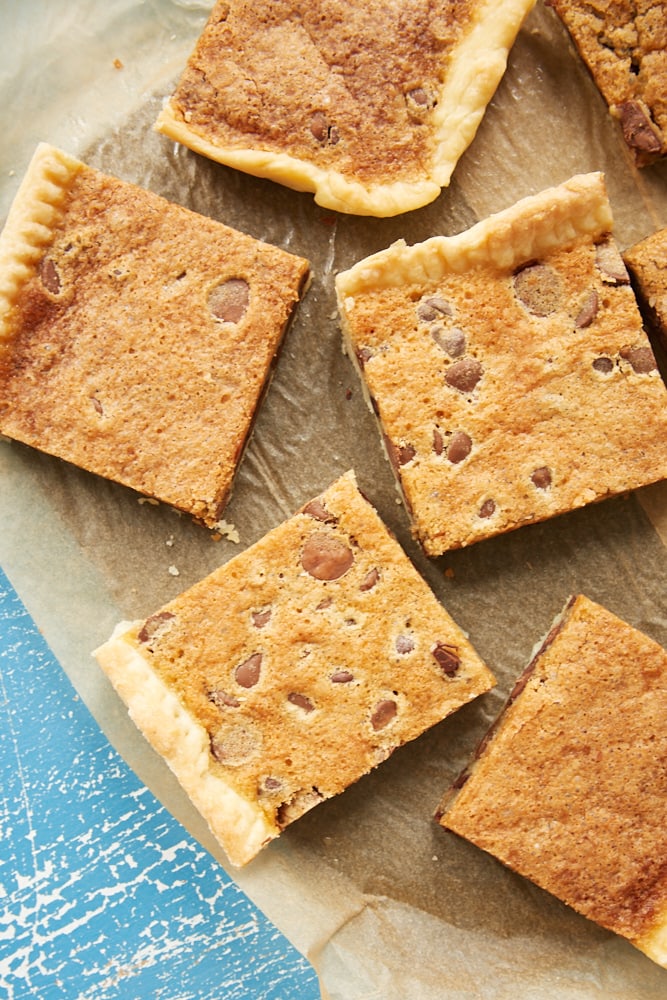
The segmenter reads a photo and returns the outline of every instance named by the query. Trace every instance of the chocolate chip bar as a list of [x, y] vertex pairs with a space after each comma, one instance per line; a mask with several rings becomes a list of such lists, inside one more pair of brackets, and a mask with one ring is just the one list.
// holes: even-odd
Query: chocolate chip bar
[[565, 25], [579, 53], [607, 104], [612, 115], [620, 124], [624, 139], [637, 166], [646, 166], [667, 154], [667, 3], [642, 0], [638, 3], [627, 0], [599, 0], [594, 4], [581, 0], [547, 0], [548, 6], [553, 7]]
[[173, 770], [235, 866], [244, 865], [289, 824], [318, 803], [338, 793], [388, 757], [396, 749], [491, 687], [495, 680], [460, 629], [442, 607], [367, 500], [361, 494], [350, 471], [283, 524], [144, 621], [124, 625], [95, 653], [140, 729]]
[[515, 687], [504, 711], [479, 748], [476, 757], [443, 800], [437, 815], [442, 826], [472, 842], [601, 926], [624, 937], [660, 965], [667, 967], [667, 879], [664, 862], [667, 847], [667, 744], [664, 721], [667, 711], [667, 650], [584, 596], [571, 599]]
[[634, 288], [648, 329], [667, 353], [667, 228], [663, 228], [625, 250], [623, 256], [631, 276]]
[[229, 497], [232, 481], [285, 332], [308, 275], [308, 262], [169, 202], [130, 183], [103, 174], [50, 145], [38, 147], [12, 207], [0, 240], [0, 430], [3, 434], [180, 509], [209, 526], [216, 524]]
[[157, 130], [211, 159], [299, 190], [314, 192], [318, 204], [341, 212], [388, 217], [432, 202], [447, 184], [461, 154], [468, 147], [505, 70], [509, 50], [534, 0], [471, 0], [465, 3], [433, 5], [422, 0], [403, 5], [374, 0], [362, 2], [294, 2], [218, 0], [174, 92], [157, 120]]
[[346, 350], [356, 367], [379, 423], [386, 451], [395, 471], [416, 536], [427, 553], [433, 556], [667, 477], [667, 392], [660, 377], [621, 255], [611, 235], [612, 216], [601, 174], [587, 174], [525, 199], [456, 236], [433, 238], [410, 248], [401, 241], [339, 274], [336, 284]]

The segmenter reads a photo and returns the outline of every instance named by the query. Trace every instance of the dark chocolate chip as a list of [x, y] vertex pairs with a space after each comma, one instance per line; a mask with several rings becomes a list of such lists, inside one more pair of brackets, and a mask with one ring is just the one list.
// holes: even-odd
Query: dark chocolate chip
[[397, 707], [396, 702], [390, 699], [385, 699], [376, 704], [371, 715], [371, 724], [374, 730], [377, 731], [387, 726], [395, 717], [397, 713]]
[[208, 295], [208, 307], [214, 317], [224, 322], [233, 323], [239, 323], [243, 318], [247, 310], [250, 299], [250, 291], [248, 283], [243, 278], [231, 278], [214, 287]]
[[330, 680], [334, 683], [339, 684], [344, 684], [352, 682], [354, 679], [354, 675], [349, 670], [341, 669], [336, 671], [330, 676]]
[[176, 617], [173, 613], [166, 611], [162, 611], [150, 616], [144, 623], [139, 631], [137, 636], [139, 641], [143, 643], [147, 643], [153, 639], [159, 637], [160, 634], [167, 630], [168, 623]]
[[465, 358], [460, 361], [456, 362], [449, 367], [445, 375], [445, 380], [448, 385], [462, 392], [469, 392], [474, 389], [482, 376], [483, 371], [482, 366], [479, 361], [474, 358]]
[[379, 570], [374, 567], [367, 573], [359, 587], [360, 591], [367, 592], [374, 588], [378, 582], [380, 577]]
[[262, 653], [254, 653], [235, 668], [235, 674], [236, 683], [245, 688], [250, 688], [254, 686], [258, 683], [260, 675], [262, 663]]
[[484, 501], [479, 510], [478, 515], [480, 518], [485, 519], [491, 517], [495, 513], [496, 509], [496, 502], [492, 499], [488, 499]]
[[432, 650], [432, 654], [440, 667], [447, 676], [454, 676], [460, 667], [460, 659], [457, 647], [450, 644], [442, 643], [437, 643]]
[[530, 262], [515, 273], [513, 282], [516, 295], [528, 311], [538, 316], [546, 316], [556, 311], [562, 305], [562, 295], [561, 280], [559, 275], [551, 266], [538, 262]]
[[464, 460], [469, 455], [472, 448], [472, 441], [468, 434], [461, 431], [457, 431], [451, 436], [447, 450], [447, 459], [453, 464], [457, 464]]
[[608, 237], [596, 245], [596, 263], [603, 276], [608, 283], [619, 284], [628, 284], [630, 280], [625, 264], [616, 244], [612, 237]]
[[301, 555], [301, 564], [304, 570], [316, 579], [323, 581], [333, 581], [343, 576], [350, 568], [355, 560], [351, 549], [344, 543], [338, 539], [324, 532], [315, 532], [309, 536], [304, 545]]
[[639, 347], [627, 348], [620, 350], [620, 356], [626, 360], [637, 374], [647, 374], [658, 369], [655, 357], [650, 347], [646, 346]]
[[533, 484], [540, 489], [546, 489], [552, 484], [552, 475], [551, 470], [546, 466], [542, 466], [534, 470], [530, 477]]
[[582, 304], [580, 310], [575, 319], [575, 326], [578, 328], [585, 328], [591, 325], [597, 316], [599, 305], [599, 299], [596, 290], [591, 290]]
[[61, 283], [60, 276], [54, 261], [48, 257], [43, 257], [37, 268], [37, 272], [42, 283], [47, 291], [54, 295], [58, 295], [61, 290]]
[[311, 700], [305, 695], [298, 692], [292, 692], [287, 696], [287, 700], [292, 704], [304, 711], [305, 713], [309, 713], [313, 711], [315, 706]]
[[595, 359], [592, 363], [592, 367], [597, 371], [603, 374], [608, 374], [614, 369], [614, 363], [610, 357], [602, 356]]

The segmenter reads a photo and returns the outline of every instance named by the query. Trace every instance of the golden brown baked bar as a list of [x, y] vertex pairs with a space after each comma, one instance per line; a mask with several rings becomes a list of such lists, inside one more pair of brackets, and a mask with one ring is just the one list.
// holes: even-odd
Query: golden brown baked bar
[[667, 153], [667, 3], [653, 0], [547, 0], [548, 5], [554, 8], [564, 23], [576, 47], [613, 115], [620, 123], [624, 138], [638, 166], [646, 166]]
[[654, 334], [664, 350], [667, 351], [667, 228], [659, 230], [627, 249], [623, 255], [626, 264], [630, 272], [637, 297], [649, 330]]
[[288, 3], [283, 0], [218, 0], [174, 93], [158, 118], [157, 129], [201, 154], [241, 170], [277, 181], [291, 188], [314, 192], [317, 203], [342, 212], [389, 217], [435, 200], [471, 140], [505, 70], [509, 50], [534, 0], [460, 0], [445, 4], [422, 0], [411, 2], [312, 0]]
[[474, 843], [600, 925], [625, 937], [657, 963], [667, 967], [667, 768], [667, 650], [582, 595], [571, 599], [517, 684], [503, 713], [479, 748], [476, 757], [443, 800], [438, 813], [441, 825]]
[[589, 174], [535, 195], [455, 236], [433, 238], [410, 248], [401, 241], [339, 274], [336, 284], [346, 349], [357, 368], [380, 423], [383, 439], [403, 494], [415, 535], [430, 556], [576, 508], [667, 476], [667, 392], [658, 372], [623, 261], [610, 235], [612, 217], [601, 174]]
[[494, 679], [383, 524], [372, 505], [359, 493], [353, 473], [347, 473], [290, 519], [143, 622], [125, 624], [95, 654], [145, 736], [165, 758], [235, 865], [243, 865], [290, 823], [324, 799], [337, 794], [389, 756], [397, 748], [492, 686]]
[[227, 500], [254, 415], [308, 273], [308, 262], [171, 203], [134, 185], [103, 174], [49, 145], [39, 146], [13, 204], [0, 240], [0, 430], [3, 434], [177, 507], [208, 525], [215, 525]]

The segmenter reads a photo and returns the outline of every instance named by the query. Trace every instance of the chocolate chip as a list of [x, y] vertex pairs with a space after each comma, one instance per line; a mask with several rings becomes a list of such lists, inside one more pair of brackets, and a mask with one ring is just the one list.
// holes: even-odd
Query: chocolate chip
[[360, 349], [356, 352], [356, 356], [361, 368], [365, 367], [366, 363], [373, 357], [373, 353], [370, 348], [365, 347]]
[[103, 407], [101, 403], [97, 398], [93, 396], [91, 400], [93, 407], [98, 414], [98, 415], [102, 416], [104, 413]]
[[360, 591], [367, 592], [374, 588], [378, 582], [380, 577], [379, 570], [376, 568], [372, 568], [366, 575], [359, 587]]
[[604, 356], [602, 356], [595, 359], [592, 363], [592, 367], [597, 371], [604, 374], [610, 373], [614, 369], [614, 364], [611, 358]]
[[341, 541], [324, 532], [315, 532], [309, 536], [304, 545], [301, 555], [301, 564], [304, 570], [316, 579], [324, 581], [333, 581], [343, 576], [350, 568], [354, 561], [354, 556], [350, 548]]
[[596, 290], [591, 290], [582, 304], [580, 310], [575, 319], [575, 327], [580, 328], [585, 328], [591, 325], [597, 315], [599, 306], [599, 299]]
[[464, 460], [470, 453], [472, 446], [472, 441], [468, 434], [461, 431], [457, 431], [451, 436], [447, 451], [447, 459], [453, 464], [457, 464]]
[[262, 781], [259, 788], [260, 793], [275, 793], [282, 790], [285, 785], [281, 779], [271, 776], [267, 776]]
[[453, 311], [451, 306], [446, 300], [439, 296], [431, 296], [422, 300], [417, 307], [417, 315], [419, 320], [423, 322], [431, 322], [443, 316], [449, 317], [453, 315]]
[[377, 731], [387, 726], [395, 717], [397, 713], [397, 707], [396, 702], [390, 699], [385, 699], [376, 704], [371, 715], [371, 724], [373, 729]]
[[460, 329], [456, 327], [445, 329], [439, 326], [436, 326], [431, 329], [431, 335], [436, 343], [445, 353], [454, 358], [459, 357], [465, 353], [466, 347], [466, 337], [464, 332]]
[[433, 433], [433, 449], [436, 455], [442, 455], [444, 448], [444, 440], [442, 434], [438, 428], [434, 428]]
[[330, 677], [330, 679], [333, 683], [340, 684], [344, 684], [352, 682], [354, 679], [354, 675], [348, 670], [343, 669], [335, 671]]
[[432, 105], [432, 103], [426, 90], [422, 87], [418, 87], [412, 89], [406, 93], [406, 97], [420, 107], [426, 108]]
[[150, 616], [144, 623], [137, 635], [138, 640], [143, 643], [147, 643], [157, 638], [168, 629], [169, 622], [175, 618], [174, 614], [166, 611], [162, 611]]
[[546, 316], [554, 312], [561, 306], [562, 296], [561, 279], [557, 272], [550, 266], [539, 262], [531, 262], [523, 267], [514, 274], [513, 282], [515, 294], [528, 310], [536, 316]]
[[620, 351], [620, 356], [629, 362], [634, 371], [638, 374], [647, 374], [658, 369], [655, 357], [650, 347], [646, 346], [641, 347], [625, 348]]
[[403, 655], [413, 651], [415, 647], [414, 641], [411, 636], [402, 635], [398, 635], [395, 641], [395, 648], [398, 653]]
[[548, 467], [544, 466], [534, 470], [530, 477], [533, 484], [540, 489], [546, 489], [552, 484], [552, 475], [551, 471]]
[[630, 279], [622, 257], [612, 237], [608, 237], [596, 245], [596, 263], [603, 276], [603, 280], [613, 284], [628, 284]]
[[212, 289], [208, 297], [208, 307], [215, 318], [228, 323], [239, 323], [243, 318], [248, 308], [250, 297], [250, 291], [248, 283], [243, 278], [233, 278], [225, 281]]
[[310, 116], [308, 128], [311, 134], [318, 142], [323, 143], [337, 144], [340, 139], [340, 134], [336, 126], [331, 124], [325, 114], [321, 111], [316, 111]]
[[309, 713], [313, 711], [315, 706], [311, 700], [306, 696], [297, 692], [292, 692], [287, 696], [287, 700], [292, 704], [304, 711], [305, 713]]
[[48, 257], [43, 257], [37, 268], [37, 272], [42, 283], [47, 291], [54, 295], [58, 295], [61, 290], [61, 283], [60, 276], [54, 261]]
[[254, 653], [244, 661], [236, 667], [234, 675], [237, 683], [244, 688], [250, 688], [256, 685], [259, 680], [262, 663], [262, 653]]
[[270, 608], [263, 609], [259, 611], [253, 611], [251, 616], [253, 625], [257, 628], [263, 628], [269, 623], [272, 613], [272, 609]]
[[333, 603], [333, 598], [327, 597], [320, 601], [317, 605], [315, 610], [324, 610], [330, 607]]
[[449, 366], [445, 376], [445, 380], [448, 385], [462, 392], [470, 392], [475, 388], [481, 377], [483, 372], [482, 366], [479, 361], [473, 358], [465, 358]]
[[214, 689], [209, 692], [208, 695], [209, 700], [219, 708], [223, 709], [227, 707], [232, 708], [236, 708], [240, 707], [240, 703], [238, 699], [221, 689]]
[[444, 643], [437, 643], [432, 650], [432, 654], [440, 667], [447, 676], [453, 676], [458, 670], [460, 666], [460, 659], [457, 647]]
[[257, 755], [261, 749], [262, 743], [261, 733], [248, 725], [241, 724], [224, 727], [211, 737], [210, 742], [211, 752], [215, 759], [228, 766], [241, 766]]
[[303, 507], [301, 512], [325, 523], [336, 523], [338, 519], [328, 511], [321, 499], [315, 498]]
[[619, 117], [624, 137], [628, 145], [643, 154], [658, 155], [661, 151], [662, 145], [650, 116], [637, 101], [626, 101], [618, 105], [616, 109]]
[[479, 510], [478, 515], [480, 518], [485, 519], [491, 517], [495, 513], [496, 509], [496, 502], [492, 499], [488, 499], [484, 501]]

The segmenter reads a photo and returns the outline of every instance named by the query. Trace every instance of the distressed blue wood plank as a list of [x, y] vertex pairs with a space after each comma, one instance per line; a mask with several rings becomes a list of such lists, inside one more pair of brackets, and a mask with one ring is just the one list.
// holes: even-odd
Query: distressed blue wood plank
[[75, 692], [3, 573], [0, 569], [0, 995], [4, 998], [135, 1000], [139, 997], [166, 1000], [313, 1000], [321, 995], [312, 968], [208, 854], [144, 787], [111, 746]]

